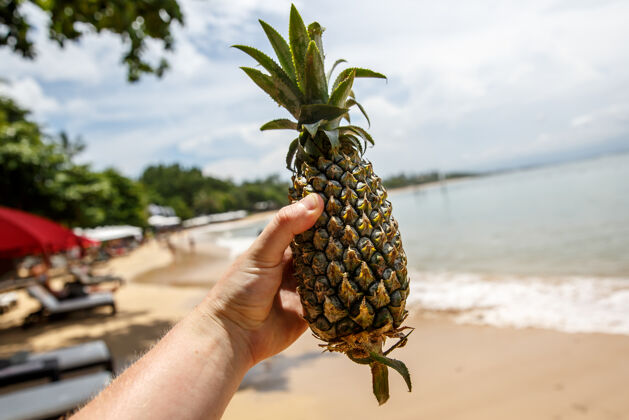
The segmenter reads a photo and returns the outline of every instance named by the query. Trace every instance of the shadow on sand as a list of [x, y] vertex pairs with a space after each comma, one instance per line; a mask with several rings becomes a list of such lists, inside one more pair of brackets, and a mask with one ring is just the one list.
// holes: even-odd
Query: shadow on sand
[[226, 271], [231, 264], [233, 259], [230, 256], [229, 251], [221, 248], [217, 248], [211, 252], [197, 252], [193, 253], [177, 249], [176, 256], [169, 265], [159, 267], [151, 269], [135, 277], [133, 281], [137, 283], [166, 284], [181, 287], [201, 287], [209, 289], [219, 280], [221, 274]]
[[335, 357], [330, 353], [323, 353], [319, 351], [316, 351], [294, 356], [288, 356], [280, 354], [262, 362], [251, 368], [242, 381], [239, 390], [252, 389], [259, 392], [282, 391], [288, 390], [288, 384], [289, 380], [288, 373], [291, 369], [298, 367], [303, 364], [308, 363], [314, 359], [325, 357]]
[[[147, 311], [120, 311], [113, 317], [109, 315], [107, 310], [95, 312], [83, 313], [76, 313], [61, 319], [53, 320], [35, 325], [26, 330], [17, 325], [6, 328], [0, 330], [0, 357], [7, 357], [20, 350], [34, 351], [35, 343], [38, 338], [49, 336], [54, 344], [50, 349], [69, 346], [99, 339], [105, 341], [109, 348], [113, 358], [116, 372], [120, 372], [147, 350], [171, 328], [172, 320], [140, 320]], [[71, 329], [78, 323], [82, 328], [74, 334], [66, 332]], [[89, 331], [92, 326], [99, 333], [86, 333], [86, 326]]]

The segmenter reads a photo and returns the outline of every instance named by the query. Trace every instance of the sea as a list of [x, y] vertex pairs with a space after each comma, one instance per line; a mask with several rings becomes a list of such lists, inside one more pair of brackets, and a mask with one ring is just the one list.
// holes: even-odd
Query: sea
[[[408, 307], [429, 313], [445, 313], [462, 323], [522, 328], [543, 328], [575, 333], [600, 333], [629, 335], [629, 153], [549, 166], [501, 173], [393, 191], [389, 194], [394, 216], [398, 221], [408, 259], [411, 286]], [[218, 244], [229, 248], [236, 254], [244, 251], [267, 222], [261, 221], [243, 227], [223, 230], [212, 229], [212, 236]]]

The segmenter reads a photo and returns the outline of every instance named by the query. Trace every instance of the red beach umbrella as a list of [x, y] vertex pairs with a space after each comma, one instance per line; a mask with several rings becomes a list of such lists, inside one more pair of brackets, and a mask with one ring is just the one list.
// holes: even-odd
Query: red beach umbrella
[[4, 207], [0, 207], [0, 258], [14, 258], [34, 254], [50, 254], [62, 251], [78, 246], [82, 248], [97, 244], [95, 242], [75, 234], [70, 230], [56, 223], [44, 218], [18, 210]]

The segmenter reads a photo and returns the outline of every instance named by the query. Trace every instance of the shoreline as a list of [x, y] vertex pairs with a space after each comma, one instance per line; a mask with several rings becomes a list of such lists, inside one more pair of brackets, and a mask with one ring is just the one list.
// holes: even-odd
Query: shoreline
[[438, 187], [443, 187], [460, 182], [473, 180], [482, 177], [480, 176], [465, 176], [463, 177], [453, 178], [440, 181], [436, 181], [418, 184], [409, 185], [401, 187], [391, 188], [393, 189], [387, 189], [387, 193], [393, 194], [430, 189]]
[[[629, 278], [548, 275], [544, 276], [464, 272], [435, 272], [411, 269], [409, 273], [412, 285], [407, 304], [408, 309], [418, 308], [427, 313], [438, 314], [460, 324], [518, 328], [523, 329], [531, 327], [569, 333], [603, 333], [629, 336]], [[253, 236], [231, 236], [228, 231], [247, 227], [273, 216], [274, 212], [264, 212], [241, 220], [208, 225], [173, 234], [170, 241], [176, 248], [176, 255], [171, 254], [164, 243], [152, 241], [125, 257], [112, 260], [103, 271], [121, 276], [131, 283], [159, 285], [209, 290], [227, 270], [238, 254], [246, 249]], [[189, 248], [189, 237], [196, 238], [194, 253]]]
[[397, 419], [501, 419], [572, 418], [586, 414], [591, 418], [621, 418], [629, 408], [625, 393], [629, 372], [625, 354], [629, 347], [629, 338], [596, 334], [571, 335], [537, 329], [519, 330], [504, 328], [461, 326], [442, 319], [427, 319], [413, 314], [407, 324], [417, 327], [407, 345], [392, 354], [394, 358], [404, 361], [411, 372], [414, 387], [412, 393], [407, 392], [401, 378], [394, 371], [389, 374], [391, 399], [380, 409], [371, 392], [369, 369], [351, 362], [343, 355], [315, 353], [315, 340], [306, 334], [278, 360], [269, 362], [269, 366], [252, 373], [249, 388], [237, 393], [225, 414], [224, 419], [241, 419], [255, 411], [257, 419], [287, 419], [299, 412], [299, 419], [342, 418], [378, 419], [386, 416]]
[[[401, 378], [392, 370], [389, 376], [392, 399], [380, 408], [372, 395], [369, 368], [353, 363], [343, 355], [321, 352], [318, 341], [307, 331], [284, 352], [257, 365], [248, 372], [222, 418], [229, 420], [250, 419], [252, 413], [260, 420], [343, 418], [379, 419], [384, 415], [397, 419], [459, 419], [474, 420], [589, 417], [596, 419], [620, 418], [629, 411], [626, 387], [629, 381], [629, 337], [600, 334], [570, 334], [533, 328], [522, 329], [459, 325], [439, 315], [412, 311], [406, 324], [416, 328], [405, 347], [394, 350], [391, 356], [405, 362], [411, 372], [414, 388], [409, 394]], [[206, 293], [206, 289], [130, 283], [115, 293], [120, 312], [113, 318], [103, 311], [77, 316], [23, 330], [16, 325], [3, 325], [0, 331], [0, 358], [19, 350], [42, 351], [96, 339], [104, 339], [114, 356], [118, 373], [144, 353], [175, 323], [197, 304]]]
[[[99, 272], [119, 275], [131, 282], [154, 284], [167, 284], [180, 287], [200, 287], [209, 288], [216, 282], [234, 260], [236, 256], [230, 248], [222, 246], [215, 236], [224, 232], [244, 228], [272, 217], [277, 211], [266, 211], [252, 214], [238, 220], [215, 223], [190, 228], [171, 234], [170, 240], [175, 250], [174, 254], [170, 252], [164, 242], [154, 239], [134, 250], [129, 255], [113, 259], [102, 266]], [[194, 240], [194, 249], [190, 248], [190, 239]]]
[[[586, 417], [596, 419], [622, 418], [629, 410], [626, 388], [629, 383], [629, 336], [594, 333], [569, 333], [537, 328], [497, 327], [456, 323], [456, 314], [422, 309], [409, 304], [410, 315], [405, 324], [416, 328], [405, 347], [395, 350], [391, 357], [404, 361], [411, 372], [414, 388], [412, 393], [408, 393], [401, 378], [392, 370], [389, 376], [392, 399], [380, 409], [372, 394], [369, 369], [353, 363], [341, 354], [321, 353], [318, 341], [307, 331], [284, 352], [255, 366], [248, 372], [223, 417], [227, 420], [246, 420], [255, 412], [255, 418], [263, 420], [342, 418], [380, 419], [385, 416], [397, 419], [433, 419], [476, 420]], [[37, 303], [21, 290], [17, 309], [0, 316], [0, 357], [7, 357], [18, 351], [44, 351], [98, 339], [106, 342], [115, 360], [116, 373], [120, 372], [144, 353], [205, 296], [218, 275], [223, 274], [220, 265], [232, 262], [230, 252], [211, 243], [197, 243], [195, 253], [189, 253], [187, 232], [174, 235], [172, 240], [178, 250], [174, 258], [162, 242], [152, 241], [125, 257], [112, 260], [109, 268], [127, 276], [127, 282], [114, 294], [119, 312], [111, 317], [108, 310], [97, 310], [34, 326], [26, 331], [20, 327], [21, 321], [29, 312], [37, 308]]]

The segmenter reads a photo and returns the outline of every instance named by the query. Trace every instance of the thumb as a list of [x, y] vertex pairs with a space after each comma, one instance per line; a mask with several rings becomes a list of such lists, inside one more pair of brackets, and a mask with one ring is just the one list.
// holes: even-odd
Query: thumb
[[253, 244], [249, 250], [250, 255], [253, 260], [261, 264], [273, 266], [280, 264], [285, 250], [289, 246], [295, 235], [303, 232], [312, 227], [322, 212], [324, 206], [323, 199], [317, 194], [310, 194], [294, 204], [284, 207], [278, 211], [272, 220], [266, 227]]

